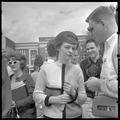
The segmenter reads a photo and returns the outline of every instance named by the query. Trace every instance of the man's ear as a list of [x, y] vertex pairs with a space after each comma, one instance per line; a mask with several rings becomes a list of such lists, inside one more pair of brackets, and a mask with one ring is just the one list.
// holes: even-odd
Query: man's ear
[[99, 22], [104, 26], [105, 26], [105, 22], [106, 21], [102, 20]]
[[104, 20], [102, 20], [102, 24], [104, 29], [104, 32], [107, 32], [109, 28], [109, 24], [110, 24], [108, 21]]

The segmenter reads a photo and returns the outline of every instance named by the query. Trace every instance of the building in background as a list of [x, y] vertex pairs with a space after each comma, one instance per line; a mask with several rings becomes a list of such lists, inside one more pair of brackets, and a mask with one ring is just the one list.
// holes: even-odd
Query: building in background
[[18, 51], [24, 55], [26, 56], [27, 60], [27, 66], [29, 67], [30, 71], [30, 73], [33, 69], [34, 61], [37, 54], [38, 56], [38, 52], [39, 44], [38, 42], [30, 42], [28, 43], [16, 43], [15, 47], [17, 51]]
[[2, 50], [14, 51], [15, 49], [15, 42], [14, 42], [10, 39], [5, 36], [2, 35]]
[[[47, 50], [46, 46], [48, 41], [52, 39], [54, 39], [54, 37], [39, 37], [39, 42], [35, 42], [23, 43], [16, 43], [9, 39], [9, 38], [2, 36], [2, 51], [3, 49], [14, 50], [19, 51], [21, 53], [26, 56], [27, 60], [27, 65], [29, 68], [31, 73], [32, 69], [33, 71], [33, 66], [36, 55], [40, 54], [42, 57], [44, 61], [47, 56]], [[86, 53], [84, 44], [88, 37], [87, 35], [80, 35], [78, 36], [79, 42], [79, 51], [80, 57], [79, 59], [80, 61], [84, 59], [85, 57], [86, 59]]]
[[[79, 50], [80, 58], [79, 59], [80, 61], [86, 58], [87, 54], [86, 53], [85, 45], [84, 47], [86, 41], [88, 37], [87, 35], [78, 35], [77, 38], [78, 36], [79, 44]], [[39, 44], [40, 54], [45, 58], [47, 55], [47, 50], [46, 45], [49, 40], [54, 39], [54, 37], [39, 37]]]
[[86, 35], [80, 35], [78, 36], [79, 46], [78, 50], [79, 56], [79, 62], [86, 58], [87, 56], [85, 45], [85, 43], [88, 38], [88, 36]]
[[43, 58], [44, 61], [48, 55], [47, 50], [47, 46], [46, 46], [48, 41], [54, 39], [54, 37], [39, 37], [39, 53]]

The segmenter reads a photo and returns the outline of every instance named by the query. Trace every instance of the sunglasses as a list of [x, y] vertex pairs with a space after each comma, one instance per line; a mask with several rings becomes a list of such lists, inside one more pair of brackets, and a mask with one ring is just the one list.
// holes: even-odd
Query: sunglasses
[[8, 63], [9, 65], [14, 64], [18, 63], [16, 62], [18, 61], [9, 61]]

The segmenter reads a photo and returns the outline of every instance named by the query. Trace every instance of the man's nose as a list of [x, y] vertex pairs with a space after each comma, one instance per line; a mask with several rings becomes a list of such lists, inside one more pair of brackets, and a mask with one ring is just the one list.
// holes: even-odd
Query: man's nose
[[72, 53], [73, 51], [72, 47], [71, 49], [70, 47], [69, 52]]

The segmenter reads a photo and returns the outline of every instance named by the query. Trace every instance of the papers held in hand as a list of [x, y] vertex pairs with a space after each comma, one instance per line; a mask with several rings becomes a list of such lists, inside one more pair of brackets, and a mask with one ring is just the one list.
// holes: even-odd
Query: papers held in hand
[[16, 101], [20, 100], [28, 96], [28, 93], [26, 84], [22, 81], [21, 82], [17, 82], [13, 84], [15, 85], [11, 85], [12, 91], [12, 98], [15, 102]]

